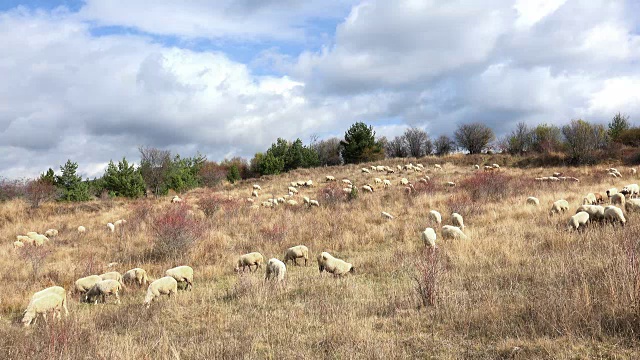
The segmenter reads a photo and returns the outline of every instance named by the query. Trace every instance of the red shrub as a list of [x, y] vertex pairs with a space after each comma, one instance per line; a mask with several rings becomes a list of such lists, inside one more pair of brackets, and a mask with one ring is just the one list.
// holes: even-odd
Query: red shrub
[[217, 212], [222, 209], [227, 213], [233, 215], [237, 214], [242, 205], [239, 201], [223, 196], [215, 195], [209, 195], [211, 196], [204, 197], [199, 200], [198, 203], [199, 208], [204, 212], [207, 217], [211, 217]]
[[183, 203], [178, 203], [171, 206], [165, 211], [159, 214], [154, 218], [152, 224], [153, 240], [153, 251], [152, 255], [157, 258], [179, 258], [189, 250], [204, 233], [205, 227], [203, 222], [195, 218], [187, 205]]
[[413, 277], [415, 284], [415, 288], [417, 295], [423, 306], [427, 307], [432, 306], [436, 306], [440, 296], [440, 287], [445, 268], [441, 250], [437, 248], [425, 247], [422, 251], [415, 266], [416, 272]]
[[512, 184], [513, 178], [509, 176], [496, 172], [476, 172], [474, 175], [464, 180], [460, 183], [460, 187], [466, 190], [469, 194], [472, 200], [478, 202], [494, 202], [499, 201], [511, 195], [514, 191]]
[[277, 223], [271, 226], [265, 226], [260, 229], [261, 234], [263, 235], [264, 239], [270, 242], [282, 242], [286, 237], [288, 229], [285, 225]]
[[25, 188], [25, 198], [30, 204], [33, 208], [37, 208], [43, 203], [55, 199], [58, 191], [55, 185], [48, 181], [39, 179], [41, 180], [33, 180], [28, 182]]
[[338, 183], [333, 182], [320, 189], [318, 193], [318, 197], [322, 203], [331, 204], [348, 200], [349, 198], [349, 194], [345, 193], [342, 188]]

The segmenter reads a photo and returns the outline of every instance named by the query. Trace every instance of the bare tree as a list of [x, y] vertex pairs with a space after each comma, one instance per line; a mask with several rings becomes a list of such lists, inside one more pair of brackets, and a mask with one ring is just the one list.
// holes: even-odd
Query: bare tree
[[524, 122], [521, 122], [516, 125], [516, 129], [508, 136], [506, 145], [506, 149], [509, 153], [514, 154], [520, 154], [524, 153], [528, 151], [532, 143], [532, 132]]
[[385, 144], [385, 152], [387, 157], [392, 158], [403, 158], [408, 156], [408, 152], [404, 136], [396, 136], [395, 138]]
[[324, 165], [329, 166], [338, 165], [342, 164], [340, 141], [339, 139], [334, 137], [324, 140], [316, 141], [311, 144], [312, 149], [313, 149], [317, 152], [320, 161], [320, 165]]
[[449, 154], [455, 150], [455, 142], [451, 140], [448, 136], [444, 135], [441, 135], [436, 139], [434, 144], [435, 150], [435, 154], [439, 156], [443, 156]]
[[487, 126], [481, 123], [476, 122], [476, 123], [465, 124], [459, 125], [454, 134], [458, 146], [467, 150], [471, 154], [479, 154], [486, 148], [489, 143], [495, 139], [495, 136], [492, 130]]
[[608, 142], [608, 136], [606, 130], [603, 125], [593, 125], [586, 121], [582, 120], [572, 120], [571, 123], [562, 127], [562, 133], [565, 139], [566, 148], [569, 155], [574, 162], [580, 164], [588, 162], [593, 156], [593, 150], [602, 149], [606, 147]]
[[152, 189], [153, 193], [157, 196], [159, 193], [160, 188], [165, 181], [171, 165], [171, 155], [169, 150], [161, 150], [157, 148], [140, 146], [138, 149], [141, 155], [140, 168], [141, 173], [146, 185]]
[[433, 148], [432, 144], [429, 138], [427, 133], [423, 130], [415, 127], [410, 127], [404, 132], [403, 139], [406, 145], [407, 150], [410, 156], [415, 157], [420, 157], [431, 153]]

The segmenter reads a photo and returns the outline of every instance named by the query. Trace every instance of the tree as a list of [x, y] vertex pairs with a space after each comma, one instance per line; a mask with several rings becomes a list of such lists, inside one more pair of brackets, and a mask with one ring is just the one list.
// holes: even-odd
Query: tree
[[55, 176], [54, 172], [52, 168], [49, 168], [46, 173], [41, 174], [40, 178], [39, 179], [45, 182], [47, 182], [53, 185], [54, 183], [55, 185]]
[[343, 159], [346, 164], [378, 160], [384, 157], [384, 153], [381, 144], [375, 140], [375, 133], [371, 127], [362, 122], [356, 122], [346, 131], [344, 140], [340, 142], [342, 149], [341, 153]]
[[630, 128], [629, 117], [620, 113], [617, 113], [608, 125], [608, 135], [612, 141], [618, 141], [620, 134]]
[[55, 185], [47, 179], [40, 178], [36, 180], [32, 180], [27, 183], [25, 189], [25, 198], [30, 204], [33, 208], [37, 208], [43, 203], [55, 199], [57, 195], [57, 189]]
[[411, 127], [404, 131], [404, 134], [402, 138], [406, 144], [406, 148], [410, 156], [418, 158], [430, 154], [433, 150], [433, 146], [429, 138], [427, 133], [423, 130], [415, 127]]
[[133, 164], [129, 164], [124, 156], [122, 160], [118, 162], [117, 167], [111, 160], [109, 163], [102, 179], [102, 188], [115, 196], [134, 198], [140, 197], [144, 195], [146, 186], [139, 170], [135, 168]]
[[60, 199], [64, 201], [88, 201], [90, 198], [88, 184], [82, 181], [82, 178], [76, 174], [78, 164], [69, 160], [64, 165], [60, 167], [61, 171], [61, 175], [55, 177], [55, 185], [62, 190], [62, 194]]
[[319, 165], [324, 166], [342, 165], [341, 151], [340, 140], [337, 138], [330, 138], [322, 141], [312, 143], [311, 147], [314, 149], [318, 156], [318, 161]]
[[386, 142], [385, 150], [387, 157], [392, 158], [404, 158], [408, 156], [408, 152], [404, 136], [397, 136], [390, 141]]
[[531, 130], [531, 149], [539, 153], [545, 153], [559, 151], [562, 149], [562, 133], [560, 128], [554, 125], [540, 124]]
[[434, 143], [435, 150], [435, 154], [439, 156], [444, 156], [449, 154], [455, 150], [455, 142], [445, 135], [442, 135], [438, 137]]
[[146, 185], [150, 187], [156, 197], [159, 195], [171, 166], [171, 153], [167, 150], [162, 150], [151, 147], [138, 147], [141, 156], [140, 167], [140, 171]]
[[588, 162], [592, 159], [594, 150], [601, 149], [607, 146], [607, 133], [603, 125], [593, 125], [586, 121], [582, 120], [572, 120], [571, 123], [562, 127], [562, 133], [565, 139], [566, 150], [572, 161], [578, 164], [582, 164]]
[[241, 179], [240, 174], [238, 167], [234, 164], [230, 166], [226, 177], [229, 182], [233, 184]]
[[618, 136], [617, 141], [625, 145], [635, 147], [640, 147], [640, 128], [635, 127], [622, 131]]
[[489, 143], [495, 139], [493, 131], [487, 126], [481, 123], [476, 122], [476, 123], [465, 124], [459, 125], [457, 130], [455, 131], [454, 135], [458, 146], [467, 150], [471, 154], [479, 154], [486, 148]]
[[198, 174], [198, 176], [203, 186], [209, 187], [213, 187], [219, 184], [227, 177], [229, 165], [228, 167], [221, 164], [214, 162], [206, 161], [202, 166]]
[[532, 132], [524, 122], [521, 122], [516, 125], [516, 129], [511, 132], [507, 139], [506, 150], [511, 154], [521, 154], [527, 152], [531, 146]]
[[282, 173], [284, 170], [284, 158], [279, 158], [268, 152], [265, 154], [256, 154], [256, 158], [258, 158], [257, 163], [258, 172], [262, 175], [276, 175]]
[[174, 158], [170, 165], [169, 170], [166, 175], [166, 179], [161, 190], [163, 193], [167, 193], [170, 188], [177, 192], [181, 193], [194, 188], [200, 186], [200, 180], [198, 175], [202, 166], [206, 161], [206, 157], [199, 154], [193, 157], [181, 158], [178, 153]]

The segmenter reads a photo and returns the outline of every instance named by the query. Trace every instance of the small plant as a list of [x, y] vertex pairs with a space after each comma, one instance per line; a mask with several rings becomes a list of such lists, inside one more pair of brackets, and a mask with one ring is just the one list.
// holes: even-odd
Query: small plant
[[203, 222], [194, 217], [185, 203], [176, 204], [154, 218], [152, 223], [153, 241], [153, 251], [152, 255], [157, 258], [179, 258], [189, 250], [200, 238], [203, 234], [205, 229]]
[[358, 192], [358, 190], [355, 186], [351, 188], [351, 192], [349, 194], [349, 200], [352, 201], [357, 200], [359, 195]]
[[348, 194], [344, 192], [342, 188], [336, 183], [330, 183], [324, 187], [319, 190], [318, 194], [318, 198], [322, 200], [323, 203], [329, 204], [333, 204], [339, 202], [346, 201]]
[[416, 293], [421, 303], [425, 307], [437, 306], [440, 296], [440, 290], [442, 278], [445, 270], [442, 258], [441, 251], [437, 248], [425, 247], [415, 266], [415, 273], [413, 277], [415, 286]]
[[56, 186], [52, 183], [45, 180], [39, 179], [37, 180], [33, 180], [28, 182], [25, 188], [25, 197], [32, 207], [33, 208], [37, 208], [43, 203], [55, 199], [57, 195], [57, 190]]
[[22, 260], [28, 261], [31, 265], [32, 272], [31, 276], [33, 282], [37, 279], [40, 271], [45, 264], [46, 260], [53, 252], [51, 248], [47, 246], [25, 246], [19, 249], [19, 255]]

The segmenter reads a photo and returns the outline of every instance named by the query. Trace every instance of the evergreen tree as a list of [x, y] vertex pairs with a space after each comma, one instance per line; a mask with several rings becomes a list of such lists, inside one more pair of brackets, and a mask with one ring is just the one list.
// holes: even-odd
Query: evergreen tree
[[129, 164], [124, 157], [121, 162], [119, 160], [117, 167], [111, 160], [109, 163], [102, 179], [102, 188], [117, 196], [136, 198], [143, 196], [145, 191], [145, 184], [139, 169], [136, 169], [133, 164]]
[[362, 122], [356, 122], [346, 131], [344, 140], [341, 141], [342, 153], [342, 158], [346, 164], [353, 163], [358, 163], [377, 160], [384, 158], [384, 151], [381, 144], [375, 140], [375, 133], [371, 127]]
[[87, 201], [90, 199], [88, 183], [82, 181], [82, 178], [76, 174], [78, 166], [78, 164], [69, 160], [61, 167], [61, 175], [55, 177], [55, 185], [62, 190], [61, 201]]
[[238, 168], [236, 164], [232, 164], [229, 168], [226, 178], [232, 184], [241, 179], [240, 173]]
[[608, 134], [610, 138], [614, 141], [618, 141], [619, 135], [630, 128], [629, 117], [620, 113], [617, 113], [608, 125]]

